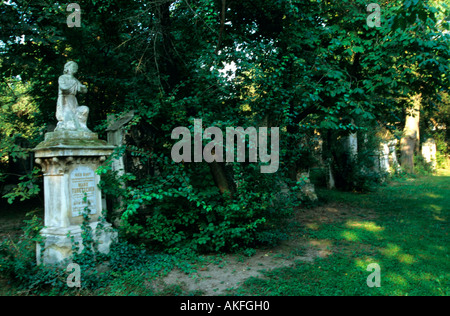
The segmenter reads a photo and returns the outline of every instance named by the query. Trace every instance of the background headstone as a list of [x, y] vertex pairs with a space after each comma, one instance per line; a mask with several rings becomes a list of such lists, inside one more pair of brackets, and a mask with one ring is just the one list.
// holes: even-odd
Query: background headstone
[[[133, 119], [134, 115], [134, 111], [130, 111], [118, 117], [111, 115], [108, 116], [108, 121], [109, 125], [107, 129], [107, 138], [108, 144], [113, 146], [118, 147], [126, 145], [126, 135], [125, 126]], [[113, 214], [113, 222], [115, 226], [120, 226], [120, 217], [123, 212], [122, 206], [122, 197], [113, 197], [109, 200], [114, 207], [112, 210]], [[118, 177], [120, 177], [124, 175], [126, 171], [126, 154], [116, 158], [112, 162], [112, 170], [116, 172]]]
[[310, 173], [308, 169], [308, 172], [304, 172], [297, 174], [297, 181], [302, 183], [303, 184], [301, 190], [301, 197], [304, 197], [313, 202], [317, 202], [318, 198], [315, 191], [315, 186], [310, 181]]
[[424, 159], [427, 163], [430, 163], [433, 169], [437, 169], [436, 151], [437, 151], [436, 147], [436, 143], [434, 139], [430, 137], [427, 141], [422, 144], [422, 155]]
[[389, 159], [390, 152], [388, 143], [384, 142], [382, 142], [381, 144], [380, 142], [379, 159], [379, 171], [383, 173], [389, 172], [390, 168]]

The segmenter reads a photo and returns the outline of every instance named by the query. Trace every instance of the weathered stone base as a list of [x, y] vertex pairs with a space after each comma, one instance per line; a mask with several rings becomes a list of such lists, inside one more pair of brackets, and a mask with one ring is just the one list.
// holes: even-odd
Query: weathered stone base
[[[43, 249], [40, 244], [37, 244], [36, 249], [37, 264], [52, 265], [58, 265], [64, 262], [65, 259], [69, 259], [73, 254], [71, 238], [79, 247], [78, 251], [81, 252], [84, 248], [81, 235], [82, 232], [80, 224], [75, 226], [63, 227], [50, 227], [42, 229], [40, 233], [45, 239], [45, 245]], [[103, 228], [97, 228], [99, 222], [93, 222], [89, 224], [92, 229], [92, 236], [97, 243], [99, 252], [105, 254], [109, 253], [111, 244], [117, 240], [117, 233], [111, 229], [111, 224], [107, 223], [102, 223]], [[40, 256], [43, 251], [42, 258]]]

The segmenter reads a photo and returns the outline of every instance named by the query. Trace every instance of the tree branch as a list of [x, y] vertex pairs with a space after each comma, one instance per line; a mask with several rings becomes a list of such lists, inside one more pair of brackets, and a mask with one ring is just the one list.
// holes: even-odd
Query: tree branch
[[226, 10], [226, 0], [222, 0], [222, 6], [221, 19], [221, 23], [219, 35], [218, 42], [215, 52], [215, 54], [218, 54], [218, 52], [220, 49], [221, 44], [225, 26]]
[[[187, 0], [185, 0], [185, 2], [191, 11], [194, 13], [195, 17], [199, 16], [198, 15], [193, 9]], [[218, 33], [213, 29], [202, 19], [201, 19], [203, 22], [213, 33]]]

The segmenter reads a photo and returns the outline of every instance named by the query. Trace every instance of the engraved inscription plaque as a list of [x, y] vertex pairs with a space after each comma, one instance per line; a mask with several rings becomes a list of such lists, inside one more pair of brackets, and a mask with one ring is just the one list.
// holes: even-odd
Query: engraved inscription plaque
[[95, 172], [90, 168], [85, 166], [81, 166], [76, 168], [71, 172], [70, 177], [70, 185], [71, 203], [72, 217], [81, 216], [85, 210], [86, 206], [90, 209], [90, 214], [95, 214], [97, 206], [96, 195], [97, 187], [96, 189]]

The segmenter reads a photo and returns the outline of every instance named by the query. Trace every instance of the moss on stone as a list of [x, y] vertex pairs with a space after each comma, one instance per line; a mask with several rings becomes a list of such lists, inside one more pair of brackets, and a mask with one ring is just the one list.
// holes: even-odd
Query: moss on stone
[[35, 149], [39, 149], [55, 147], [71, 147], [80, 148], [99, 147], [108, 146], [107, 142], [99, 139], [96, 133], [74, 132], [68, 132], [60, 132], [46, 133], [44, 141], [37, 145]]

